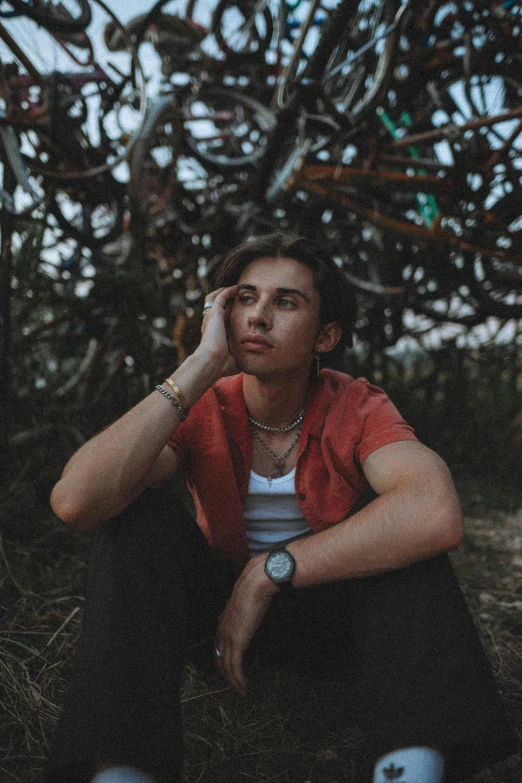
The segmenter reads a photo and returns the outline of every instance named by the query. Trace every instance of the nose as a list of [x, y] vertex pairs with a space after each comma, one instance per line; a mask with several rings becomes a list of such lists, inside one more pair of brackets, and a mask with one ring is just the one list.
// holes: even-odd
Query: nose
[[270, 329], [272, 325], [272, 319], [268, 302], [260, 298], [256, 302], [249, 310], [248, 318], [250, 325], [260, 327], [266, 329]]

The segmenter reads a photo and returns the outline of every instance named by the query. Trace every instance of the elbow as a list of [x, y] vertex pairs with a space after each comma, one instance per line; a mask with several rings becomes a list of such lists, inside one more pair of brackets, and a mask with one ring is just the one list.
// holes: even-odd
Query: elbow
[[458, 548], [463, 543], [464, 537], [464, 527], [461, 515], [459, 519], [455, 518], [450, 521], [447, 526], [444, 544], [444, 551], [452, 551]]
[[70, 493], [64, 491], [58, 482], [51, 493], [50, 502], [51, 507], [55, 515], [66, 524], [74, 529], [86, 532], [92, 532], [100, 526], [103, 520], [100, 521], [93, 519], [92, 514], [87, 513]]
[[435, 479], [431, 486], [432, 490], [429, 505], [433, 514], [434, 526], [433, 528], [436, 540], [435, 548], [440, 552], [449, 552], [458, 548], [464, 540], [464, 525], [462, 509], [454, 484], [447, 466], [440, 460], [440, 470], [435, 473]]
[[464, 527], [463, 516], [459, 501], [457, 499], [449, 503], [441, 510], [442, 512], [439, 518], [438, 533], [438, 548], [442, 551], [448, 552], [457, 549], [462, 543], [464, 539]]

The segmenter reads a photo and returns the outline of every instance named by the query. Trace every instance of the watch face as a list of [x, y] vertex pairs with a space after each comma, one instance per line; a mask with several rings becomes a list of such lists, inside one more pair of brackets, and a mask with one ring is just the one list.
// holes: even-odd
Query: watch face
[[281, 581], [287, 579], [292, 575], [294, 567], [293, 559], [287, 552], [281, 551], [279, 552], [275, 552], [270, 554], [267, 564], [267, 570], [270, 577], [275, 581]]

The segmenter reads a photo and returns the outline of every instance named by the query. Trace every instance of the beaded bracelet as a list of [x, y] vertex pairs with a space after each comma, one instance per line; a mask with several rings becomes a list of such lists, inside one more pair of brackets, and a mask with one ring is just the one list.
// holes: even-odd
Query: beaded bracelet
[[190, 409], [190, 406], [186, 400], [179, 387], [169, 376], [162, 382], [169, 384], [173, 390], [180, 403], [187, 413]]
[[162, 394], [171, 402], [172, 406], [176, 408], [179, 414], [182, 421], [186, 419], [187, 415], [187, 411], [183, 408], [178, 400], [171, 394], [159, 383], [155, 388]]

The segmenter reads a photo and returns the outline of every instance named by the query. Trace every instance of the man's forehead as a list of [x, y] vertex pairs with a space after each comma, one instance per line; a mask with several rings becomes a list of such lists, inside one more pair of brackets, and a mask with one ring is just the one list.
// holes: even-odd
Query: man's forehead
[[279, 258], [261, 257], [248, 263], [241, 274], [238, 283], [247, 282], [256, 286], [256, 281], [260, 284], [268, 283], [275, 288], [298, 288], [302, 290], [315, 289], [313, 274], [309, 267], [301, 261], [291, 258], [283, 257]]

